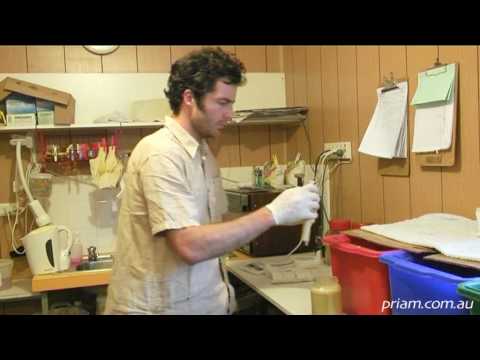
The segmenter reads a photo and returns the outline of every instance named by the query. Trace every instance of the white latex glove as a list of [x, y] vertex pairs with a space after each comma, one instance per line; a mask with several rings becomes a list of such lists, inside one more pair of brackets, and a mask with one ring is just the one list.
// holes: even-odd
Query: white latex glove
[[300, 224], [307, 220], [313, 220], [317, 218], [320, 198], [318, 188], [315, 184], [311, 183], [301, 187], [295, 187], [284, 191], [266, 206], [272, 213], [274, 220], [277, 225], [295, 225]]

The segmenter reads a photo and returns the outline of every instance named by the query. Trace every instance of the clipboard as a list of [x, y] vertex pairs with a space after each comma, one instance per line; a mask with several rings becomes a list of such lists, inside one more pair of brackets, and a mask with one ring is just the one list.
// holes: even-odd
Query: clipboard
[[[454, 166], [455, 162], [456, 138], [458, 107], [458, 92], [459, 70], [458, 63], [453, 63], [455, 66], [454, 95], [453, 105], [452, 136], [451, 145], [449, 149], [434, 151], [436, 152], [414, 153], [417, 159], [422, 167], [449, 167]], [[437, 60], [434, 65], [426, 70], [427, 71], [440, 67], [449, 65], [440, 63], [437, 57]]]
[[[378, 159], [377, 164], [378, 173], [382, 176], [409, 176], [410, 164], [407, 150], [407, 158], [394, 158], [390, 159], [380, 158]], [[395, 79], [392, 72], [390, 72], [390, 77], [388, 78], [384, 77], [383, 81], [380, 85], [380, 87], [383, 87], [382, 92], [383, 93], [393, 90], [398, 88], [397, 84], [404, 81], [408, 80], [407, 78]], [[406, 148], [409, 149], [409, 140], [407, 135], [407, 141]], [[408, 132], [408, 113], [407, 116], [407, 127], [406, 131]]]

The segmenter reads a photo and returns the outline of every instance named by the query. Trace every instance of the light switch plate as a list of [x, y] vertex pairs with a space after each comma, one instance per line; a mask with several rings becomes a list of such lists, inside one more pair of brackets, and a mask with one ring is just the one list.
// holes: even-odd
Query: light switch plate
[[342, 160], [351, 161], [352, 157], [351, 150], [351, 142], [333, 142], [331, 143], [324, 143], [324, 150], [337, 150], [339, 149], [344, 151], [344, 153], [341, 159]]

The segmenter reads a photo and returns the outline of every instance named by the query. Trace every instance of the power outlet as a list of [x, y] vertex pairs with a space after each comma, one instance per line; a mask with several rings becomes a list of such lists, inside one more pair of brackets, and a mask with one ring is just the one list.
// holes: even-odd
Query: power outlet
[[324, 146], [324, 150], [343, 150], [343, 155], [340, 160], [344, 160], [351, 161], [352, 157], [351, 152], [351, 142], [334, 142], [332, 143], [325, 143]]
[[0, 216], [7, 216], [7, 214], [13, 214], [16, 212], [17, 208], [15, 203], [0, 203]]

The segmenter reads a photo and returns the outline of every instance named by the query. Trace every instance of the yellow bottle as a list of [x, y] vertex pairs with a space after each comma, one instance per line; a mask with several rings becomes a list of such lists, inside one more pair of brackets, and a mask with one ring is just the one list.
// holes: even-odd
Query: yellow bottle
[[333, 315], [342, 313], [341, 291], [341, 287], [336, 277], [332, 276], [327, 277], [323, 277], [317, 280], [311, 289], [311, 293], [312, 315]]

